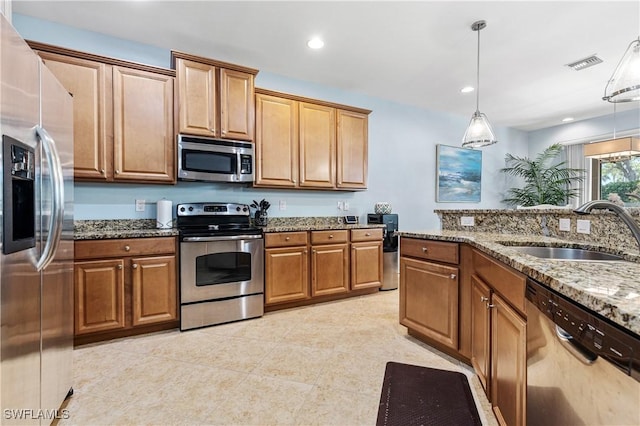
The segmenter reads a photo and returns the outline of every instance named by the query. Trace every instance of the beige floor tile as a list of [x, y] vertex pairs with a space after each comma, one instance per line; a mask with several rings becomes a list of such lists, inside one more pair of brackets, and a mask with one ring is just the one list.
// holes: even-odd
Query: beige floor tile
[[380, 396], [386, 365], [386, 360], [368, 358], [364, 355], [354, 356], [354, 353], [334, 352], [331, 357], [327, 360], [327, 367], [318, 380], [317, 384], [322, 387], [327, 387], [346, 391]]
[[306, 398], [295, 419], [296, 425], [375, 425], [380, 397], [376, 395], [356, 393], [328, 387], [315, 387]]
[[280, 344], [273, 349], [253, 371], [254, 374], [282, 379], [297, 382], [309, 384], [315, 384], [319, 376], [327, 367], [327, 363], [333, 355], [333, 351], [289, 344]]

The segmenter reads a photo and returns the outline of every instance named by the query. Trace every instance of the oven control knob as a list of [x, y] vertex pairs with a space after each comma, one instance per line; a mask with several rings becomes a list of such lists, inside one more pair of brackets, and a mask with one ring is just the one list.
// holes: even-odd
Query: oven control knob
[[184, 212], [185, 210], [184, 206], [183, 208], [182, 206], [180, 209], [181, 212]]
[[247, 207], [243, 207], [242, 211], [243, 209], [243, 212], [245, 212], [249, 209]]
[[238, 205], [236, 208], [236, 212], [237, 210], [239, 212], [241, 209]]
[[191, 213], [194, 209], [191, 205], [188, 209]]

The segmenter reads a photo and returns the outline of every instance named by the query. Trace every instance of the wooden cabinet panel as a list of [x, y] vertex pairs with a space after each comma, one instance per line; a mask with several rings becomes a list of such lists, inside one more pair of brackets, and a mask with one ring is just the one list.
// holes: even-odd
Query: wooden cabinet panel
[[458, 268], [417, 260], [401, 257], [400, 262], [400, 323], [452, 349], [457, 349], [458, 343]]
[[121, 259], [112, 260], [85, 262], [78, 262], [74, 264], [75, 286], [75, 335], [125, 328], [124, 263]]
[[163, 256], [159, 257], [131, 258], [132, 282], [133, 326], [163, 322], [177, 319], [177, 301], [176, 256]]
[[337, 188], [350, 188], [365, 189], [367, 185], [368, 149], [368, 115], [351, 111], [337, 110]]
[[299, 231], [295, 232], [269, 233], [265, 233], [265, 247], [276, 247], [295, 246], [306, 245], [308, 241], [308, 233], [305, 231]]
[[306, 187], [335, 188], [335, 155], [336, 149], [335, 118], [335, 108], [303, 102], [299, 102], [299, 143], [300, 169], [299, 186]]
[[473, 266], [475, 273], [489, 283], [493, 289], [499, 293], [514, 307], [524, 316], [525, 311], [525, 299], [526, 277], [522, 274], [495, 260], [477, 250], [473, 250]]
[[256, 156], [255, 185], [287, 187], [293, 187], [297, 186], [299, 161], [298, 152], [298, 111], [297, 101], [268, 95], [256, 94]]
[[382, 240], [375, 242], [360, 242], [351, 244], [351, 290], [373, 287], [379, 287], [382, 285], [383, 273], [383, 259]]
[[490, 363], [490, 309], [491, 291], [489, 287], [476, 276], [472, 276], [471, 281], [472, 285], [471, 306], [471, 362], [486, 393], [489, 394], [488, 383]]
[[270, 248], [265, 250], [265, 303], [269, 304], [303, 300], [309, 298], [309, 284], [308, 251], [306, 247], [280, 248]]
[[328, 244], [343, 243], [348, 241], [348, 235], [349, 235], [347, 230], [329, 230], [325, 231], [311, 231], [311, 244]]
[[401, 256], [413, 257], [422, 259], [455, 264], [459, 263], [459, 247], [457, 243], [453, 243], [427, 240], [410, 238], [402, 238], [400, 246]]
[[179, 112], [179, 133], [185, 133], [213, 137], [218, 135], [216, 119], [217, 115], [216, 100], [217, 87], [216, 82], [216, 68], [211, 65], [183, 59], [176, 59], [176, 69], [178, 86]]
[[525, 425], [526, 408], [526, 321], [498, 295], [494, 294], [492, 298], [491, 339], [491, 400], [498, 422], [503, 425]]
[[176, 253], [176, 239], [173, 237], [156, 237], [154, 238], [116, 239], [106, 240], [87, 240], [75, 241], [74, 248], [74, 256], [75, 260], [131, 256]]
[[366, 229], [351, 229], [351, 242], [375, 241], [383, 239], [383, 228], [368, 228]]
[[254, 75], [238, 71], [225, 69], [223, 67], [220, 71], [221, 135], [221, 137], [226, 138], [253, 141], [254, 137], [255, 117], [254, 90]]
[[114, 181], [150, 181], [171, 182], [175, 180], [175, 156], [173, 124], [173, 77], [120, 67], [113, 67], [114, 137]]
[[312, 246], [312, 271], [311, 294], [313, 297], [318, 296], [343, 293], [349, 292], [349, 261], [348, 244], [338, 244], [334, 245]]
[[112, 127], [111, 108], [111, 67], [98, 62], [46, 52], [38, 52], [44, 63], [73, 97], [74, 141], [74, 177], [79, 178], [87, 178], [101, 180], [106, 180], [111, 167], [112, 159], [112, 152], [106, 148], [111, 145], [108, 140], [107, 129]]

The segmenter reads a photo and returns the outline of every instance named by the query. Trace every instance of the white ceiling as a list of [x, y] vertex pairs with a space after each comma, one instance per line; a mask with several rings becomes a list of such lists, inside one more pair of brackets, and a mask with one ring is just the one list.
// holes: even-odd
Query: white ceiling
[[[409, 2], [387, 1], [294, 1], [28, 1], [12, 0], [14, 12], [164, 48], [183, 51], [255, 68], [260, 70], [383, 98], [402, 103], [471, 117], [475, 107], [475, 93], [461, 94], [459, 90], [465, 85], [475, 85], [476, 71], [477, 34], [469, 28], [473, 22], [483, 18], [488, 26], [481, 31], [480, 108], [494, 125], [530, 130], [559, 125], [562, 118], [570, 115], [577, 120], [613, 113], [613, 105], [601, 100], [605, 85], [630, 42], [640, 35], [640, 1], [415, 1]], [[605, 62], [579, 72], [569, 69], [566, 64], [596, 53]], [[306, 47], [306, 41], [315, 34], [325, 39], [325, 48], [315, 52]], [[618, 111], [638, 105], [618, 104]]]

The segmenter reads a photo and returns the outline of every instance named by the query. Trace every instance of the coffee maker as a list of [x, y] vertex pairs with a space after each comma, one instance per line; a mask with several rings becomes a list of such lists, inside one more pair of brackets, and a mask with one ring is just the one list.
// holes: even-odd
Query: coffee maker
[[398, 214], [367, 214], [367, 224], [384, 224], [383, 237], [383, 282], [380, 290], [390, 290], [397, 289], [399, 278], [398, 251], [398, 236], [394, 234], [398, 229]]

